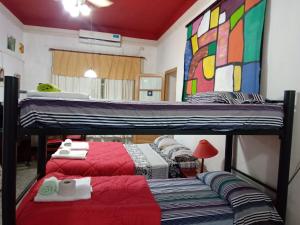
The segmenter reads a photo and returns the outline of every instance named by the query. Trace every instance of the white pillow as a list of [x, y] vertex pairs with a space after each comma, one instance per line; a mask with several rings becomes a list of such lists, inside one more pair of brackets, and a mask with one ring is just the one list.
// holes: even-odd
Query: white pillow
[[180, 156], [178, 157], [186, 155], [191, 156], [193, 156], [193, 152], [189, 149], [180, 149], [180, 150], [173, 152], [172, 156], [171, 154], [171, 159], [174, 160], [175, 160], [175, 157]]
[[168, 138], [172, 138], [172, 136], [170, 135], [162, 135], [164, 136], [160, 136], [155, 139], [153, 143], [157, 145], [159, 145], [160, 142], [164, 139]]
[[177, 141], [175, 139], [171, 138], [165, 138], [158, 143], [158, 148], [161, 150], [171, 145], [178, 145]]
[[161, 150], [162, 153], [167, 156], [170, 154], [172, 154], [173, 151], [176, 151], [182, 149], [186, 149], [185, 146], [182, 145], [178, 143], [174, 144], [173, 144], [166, 147], [162, 149]]

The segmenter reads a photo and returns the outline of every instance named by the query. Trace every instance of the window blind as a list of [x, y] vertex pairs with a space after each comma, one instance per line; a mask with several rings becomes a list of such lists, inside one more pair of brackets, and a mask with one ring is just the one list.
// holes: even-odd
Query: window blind
[[69, 51], [61, 50], [52, 50], [52, 74], [59, 75], [77, 77], [82, 77], [85, 71], [91, 68], [96, 72], [99, 78], [115, 80], [135, 80], [138, 75], [141, 74], [142, 58], [138, 57], [122, 56], [118, 56], [101, 54], [78, 52]]

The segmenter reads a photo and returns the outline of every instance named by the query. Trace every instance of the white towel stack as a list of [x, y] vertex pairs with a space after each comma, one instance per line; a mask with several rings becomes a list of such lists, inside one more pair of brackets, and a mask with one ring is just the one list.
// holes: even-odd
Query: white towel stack
[[89, 149], [89, 143], [87, 142], [72, 142], [72, 140], [68, 139], [66, 139], [61, 145], [60, 147], [62, 148], [65, 147], [70, 148], [70, 150], [75, 151], [81, 151], [83, 150], [88, 151]]
[[49, 177], [51, 178], [45, 179], [38, 192], [34, 199], [35, 202], [56, 202], [73, 201], [90, 199], [92, 190], [91, 183], [91, 178], [87, 177], [79, 179], [63, 180], [59, 180], [55, 177]]
[[62, 149], [60, 149], [53, 154], [52, 153], [52, 158], [65, 159], [75, 159], [82, 160], [86, 159], [86, 158], [88, 151], [74, 151], [64, 148]]
[[81, 160], [85, 159], [89, 149], [89, 145], [88, 142], [72, 142], [72, 140], [68, 139], [66, 139], [61, 145], [59, 149], [53, 154], [52, 153], [52, 158], [67, 159], [77, 159]]

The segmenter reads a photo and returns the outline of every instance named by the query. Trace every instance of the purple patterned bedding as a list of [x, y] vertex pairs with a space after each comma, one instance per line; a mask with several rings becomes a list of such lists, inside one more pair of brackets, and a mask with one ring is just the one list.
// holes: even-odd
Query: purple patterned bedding
[[157, 129], [190, 130], [225, 129], [231, 130], [238, 129], [278, 129], [283, 126], [283, 114], [282, 105], [276, 104], [237, 104], [233, 105], [225, 104], [209, 104], [173, 103], [155, 102], [148, 103], [142, 102], [93, 101], [53, 99], [33, 98], [28, 98], [20, 102], [20, 125], [25, 128], [52, 128], [75, 129], [85, 128], [98, 129], [112, 129], [116, 128], [121, 129]]

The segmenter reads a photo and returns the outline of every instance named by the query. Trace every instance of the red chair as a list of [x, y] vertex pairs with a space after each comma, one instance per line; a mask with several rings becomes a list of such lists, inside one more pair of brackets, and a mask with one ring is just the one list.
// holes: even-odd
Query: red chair
[[62, 142], [66, 139], [71, 139], [73, 141], [85, 141], [85, 135], [67, 135], [66, 137], [61, 139], [56, 137], [52, 139], [48, 139], [47, 144], [47, 152], [52, 154], [53, 153], [59, 148]]
[[62, 139], [48, 139], [47, 144], [47, 152], [53, 152], [57, 151], [57, 150], [60, 146], [63, 141]]
[[68, 135], [64, 138], [67, 139], [71, 139], [73, 141], [85, 141], [86, 140], [86, 136], [84, 135]]

